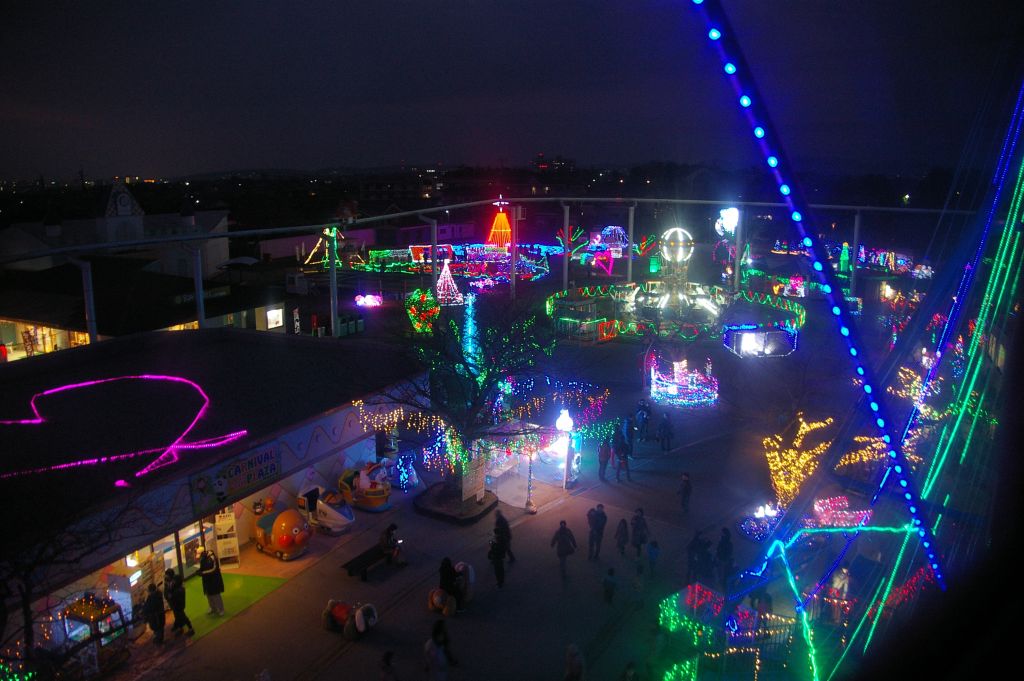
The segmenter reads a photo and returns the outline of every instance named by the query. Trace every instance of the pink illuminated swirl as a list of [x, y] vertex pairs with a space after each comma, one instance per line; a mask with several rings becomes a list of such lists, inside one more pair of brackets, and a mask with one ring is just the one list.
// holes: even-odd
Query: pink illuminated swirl
[[[36, 468], [0, 473], [0, 479], [57, 471], [89, 465], [117, 462], [137, 457], [159, 453], [156, 459], [135, 473], [135, 477], [140, 477], [157, 469], [178, 461], [179, 450], [204, 449], [222, 446], [238, 440], [247, 434], [246, 429], [210, 438], [188, 442], [184, 440], [209, 408], [210, 400], [204, 390], [194, 381], [178, 376], [144, 374], [100, 379], [65, 385], [37, 393], [29, 401], [34, 418], [6, 420], [0, 420], [0, 425], [39, 425], [46, 422], [37, 405], [39, 398], [74, 390], [111, 382], [132, 380], [163, 381], [184, 384], [197, 391], [204, 403], [186, 429], [168, 446], [65, 462]], [[115, 484], [122, 487], [128, 484], [120, 480]]]

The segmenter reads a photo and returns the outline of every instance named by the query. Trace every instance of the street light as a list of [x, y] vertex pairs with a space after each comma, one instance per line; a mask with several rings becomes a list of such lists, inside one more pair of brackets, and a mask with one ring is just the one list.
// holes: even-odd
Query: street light
[[565, 458], [565, 464], [563, 476], [563, 490], [568, 488], [569, 473], [572, 466], [573, 458], [573, 451], [571, 433], [573, 426], [573, 420], [569, 414], [567, 409], [562, 409], [555, 425], [560, 432], [564, 433], [563, 437], [565, 442], [566, 453]]

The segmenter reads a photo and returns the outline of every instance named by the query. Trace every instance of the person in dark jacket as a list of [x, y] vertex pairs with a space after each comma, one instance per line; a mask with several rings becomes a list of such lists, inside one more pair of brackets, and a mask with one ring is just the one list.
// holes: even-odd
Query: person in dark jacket
[[147, 624], [152, 630], [154, 634], [153, 642], [159, 645], [164, 642], [165, 616], [163, 599], [155, 584], [150, 583], [148, 587], [148, 594], [143, 606], [143, 616]]
[[661, 421], [658, 426], [657, 433], [658, 440], [661, 446], [661, 451], [669, 451], [672, 447], [672, 442], [674, 435], [674, 430], [671, 422], [668, 413], [664, 413]]
[[566, 558], [576, 551], [577, 544], [573, 534], [567, 525], [565, 520], [561, 520], [559, 528], [554, 534], [550, 544], [552, 547], [556, 547], [556, 552], [559, 558], [560, 572], [563, 580], [567, 579], [566, 564]]
[[606, 481], [606, 472], [612, 453], [610, 439], [606, 438], [602, 442], [598, 450], [599, 470], [599, 479], [602, 481]]
[[607, 516], [604, 510], [603, 504], [598, 504], [596, 508], [589, 509], [587, 516], [589, 529], [588, 548], [588, 560], [598, 560], [606, 524], [607, 524]]
[[631, 449], [629, 444], [625, 438], [618, 432], [614, 442], [614, 454], [616, 461], [616, 481], [621, 483], [621, 476], [623, 471], [625, 471], [627, 481], [631, 481], [631, 476], [629, 468], [629, 459], [631, 455]]
[[625, 548], [629, 541], [629, 527], [625, 518], [622, 518], [617, 526], [614, 537], [615, 539], [617, 548], [621, 556], [624, 557], [625, 553]]
[[503, 544], [503, 553], [507, 554], [509, 564], [514, 563], [516, 560], [511, 548], [511, 532], [509, 524], [507, 520], [499, 508], [495, 514], [495, 523], [494, 532], [496, 541]]
[[716, 548], [716, 558], [723, 590], [728, 590], [728, 582], [733, 570], [733, 546], [731, 540], [731, 534], [728, 528], [722, 527], [720, 539]]
[[200, 558], [199, 567], [199, 574], [201, 575], [203, 592], [207, 597], [210, 608], [209, 614], [217, 616], [223, 615], [225, 611], [221, 594], [224, 592], [224, 584], [217, 557], [211, 552], [202, 547], [196, 550]]
[[637, 508], [631, 522], [632, 544], [636, 551], [636, 557], [640, 559], [642, 548], [648, 543], [649, 531], [644, 515], [643, 508]]
[[680, 486], [677, 492], [680, 496], [681, 500], [681, 508], [684, 513], [688, 513], [689, 509], [690, 499], [692, 492], [692, 487], [689, 474], [683, 472]]
[[[505, 576], [505, 567], [504, 563], [506, 550], [506, 545], [501, 539], [497, 537], [490, 541], [489, 550], [487, 556], [493, 567], [498, 588], [503, 588]], [[495, 533], [497, 536], [497, 529]]]
[[448, 595], [456, 599], [456, 605], [457, 609], [461, 610], [463, 601], [462, 590], [459, 585], [458, 578], [458, 574], [454, 567], [453, 563], [449, 557], [444, 557], [439, 568], [439, 587]]
[[164, 597], [174, 616], [172, 631], [179, 635], [184, 632], [188, 637], [194, 635], [195, 631], [191, 622], [185, 611], [186, 593], [182, 581], [171, 568], [165, 571], [164, 592]]

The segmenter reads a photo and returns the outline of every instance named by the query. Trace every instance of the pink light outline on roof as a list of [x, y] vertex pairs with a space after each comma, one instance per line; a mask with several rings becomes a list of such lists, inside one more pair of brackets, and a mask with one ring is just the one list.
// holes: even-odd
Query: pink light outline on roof
[[183, 377], [153, 374], [141, 374], [99, 379], [64, 385], [37, 393], [30, 399], [30, 406], [35, 418], [6, 420], [0, 420], [0, 425], [38, 425], [47, 422], [38, 409], [37, 402], [39, 398], [77, 389], [118, 381], [139, 380], [166, 381], [188, 385], [201, 395], [203, 404], [189, 425], [169, 446], [149, 449], [101, 457], [95, 457], [33, 469], [5, 473], [0, 475], [0, 479], [35, 473], [49, 472], [87, 465], [93, 465], [123, 460], [158, 452], [162, 452], [156, 459], [134, 474], [135, 477], [140, 477], [154, 470], [178, 461], [178, 450], [187, 449], [202, 449], [220, 446], [237, 440], [247, 434], [247, 430], [241, 430], [215, 437], [188, 443], [184, 442], [185, 438], [193, 429], [206, 412], [210, 403], [209, 397], [197, 383]]

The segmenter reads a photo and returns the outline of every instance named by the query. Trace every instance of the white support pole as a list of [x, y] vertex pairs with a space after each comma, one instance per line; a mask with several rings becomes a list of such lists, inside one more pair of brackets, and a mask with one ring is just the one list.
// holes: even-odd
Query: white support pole
[[734, 291], [739, 292], [741, 285], [741, 271], [743, 260], [744, 245], [743, 241], [744, 231], [744, 223], [746, 215], [746, 210], [740, 210], [735, 232], [736, 254], [734, 264]]
[[337, 262], [337, 231], [336, 227], [330, 227], [331, 231], [329, 237], [327, 245], [329, 262], [329, 279], [331, 326], [331, 337], [337, 337], [339, 332], [338, 323], [339, 319], [338, 312]]
[[570, 218], [570, 205], [562, 203], [563, 217], [563, 234], [565, 241], [565, 251], [563, 259], [562, 276], [562, 290], [568, 290], [569, 263], [571, 257], [572, 245], [569, 222]]
[[854, 240], [851, 256], [851, 269], [849, 277], [849, 281], [850, 297], [856, 296], [856, 279], [861, 226], [861, 211], [856, 211], [854, 218]]
[[437, 284], [439, 276], [438, 269], [438, 261], [437, 252], [438, 248], [437, 229], [437, 225], [438, 221], [436, 219], [423, 216], [419, 217], [431, 225], [431, 272], [432, 284], [431, 291], [436, 293]]
[[627, 262], [627, 283], [632, 283], [633, 279], [632, 269], [633, 263], [634, 224], [636, 203], [628, 207], [628, 238], [627, 251], [625, 255]]
[[82, 279], [86, 326], [90, 344], [98, 343], [98, 336], [93, 286], [91, 268], [91, 263], [73, 257], [71, 261], [80, 268]]
[[202, 248], [198, 245], [192, 248], [193, 262], [193, 276], [195, 303], [198, 326], [201, 329], [206, 328], [205, 308], [203, 278], [202, 259]]
[[510, 276], [510, 288], [511, 300], [514, 302], [516, 298], [516, 268], [518, 256], [518, 247], [517, 243], [519, 235], [519, 223], [522, 219], [522, 205], [515, 205], [511, 229], [511, 242], [510, 249], [511, 253]]

